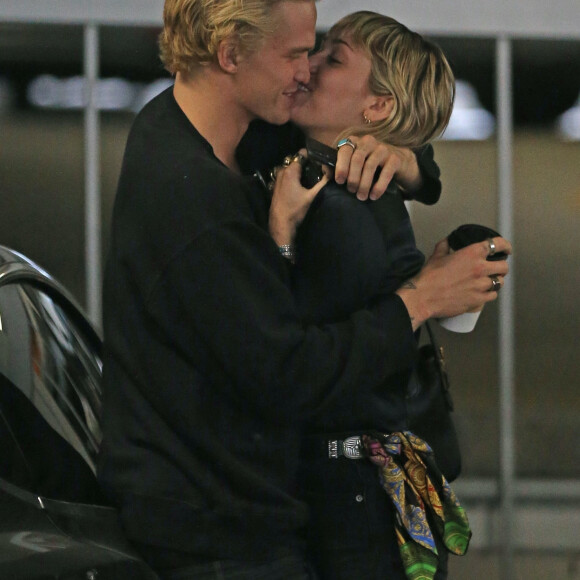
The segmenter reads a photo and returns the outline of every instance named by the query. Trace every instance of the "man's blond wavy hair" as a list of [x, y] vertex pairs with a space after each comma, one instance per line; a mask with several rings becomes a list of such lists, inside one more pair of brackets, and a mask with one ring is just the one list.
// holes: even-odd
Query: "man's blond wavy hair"
[[349, 37], [356, 47], [362, 48], [371, 59], [371, 72], [368, 85], [374, 95], [393, 95], [394, 105], [390, 115], [384, 120], [349, 128], [342, 133], [338, 139], [350, 135], [372, 135], [378, 140], [398, 146], [419, 147], [441, 135], [449, 122], [455, 97], [455, 78], [450, 66], [440, 47], [390, 17], [369, 11], [359, 11], [342, 18], [329, 30], [328, 39]]
[[274, 32], [276, 24], [271, 15], [272, 8], [280, 2], [290, 0], [165, 0], [163, 15], [164, 25], [159, 40], [161, 61], [171, 74], [192, 72], [199, 67], [214, 62], [220, 42], [226, 38], [236, 38], [242, 51], [250, 53], [257, 49], [263, 39]]

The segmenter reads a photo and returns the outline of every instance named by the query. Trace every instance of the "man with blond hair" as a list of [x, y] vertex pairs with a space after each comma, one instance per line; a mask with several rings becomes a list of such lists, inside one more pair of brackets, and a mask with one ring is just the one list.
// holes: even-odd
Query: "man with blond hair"
[[[459, 301], [446, 288], [447, 274], [432, 266], [416, 279], [416, 289], [377, 297], [373, 306], [333, 325], [305, 326], [299, 318], [291, 290], [291, 266], [272, 239], [269, 228], [294, 228], [302, 215], [278, 224], [269, 214], [269, 200], [259, 182], [241, 174], [235, 148], [254, 118], [278, 125], [288, 121], [295, 94], [309, 79], [308, 53], [315, 44], [315, 0], [165, 0], [161, 55], [167, 69], [175, 75], [175, 85], [148, 104], [136, 119], [128, 139], [113, 216], [111, 244], [104, 285], [104, 368], [103, 439], [98, 474], [104, 490], [117, 506], [128, 538], [163, 579], [305, 580], [312, 577], [303, 558], [301, 532], [307, 524], [307, 509], [294, 495], [302, 424], [335, 398], [349, 398], [380, 385], [389, 374], [411, 366], [415, 353], [414, 329], [428, 316], [457, 314], [490, 299], [471, 281]], [[286, 171], [287, 178], [299, 179], [300, 165], [292, 162]], [[307, 205], [325, 181], [310, 190], [301, 190]], [[455, 269], [468, 268], [466, 260], [457, 259]]]

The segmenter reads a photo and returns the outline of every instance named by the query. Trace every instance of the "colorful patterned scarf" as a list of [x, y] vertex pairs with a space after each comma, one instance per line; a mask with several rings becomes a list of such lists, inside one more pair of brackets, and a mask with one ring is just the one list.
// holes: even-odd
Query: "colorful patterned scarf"
[[436, 533], [441, 537], [447, 550], [455, 555], [462, 555], [466, 553], [471, 536], [471, 532], [466, 514], [448, 483], [437, 467], [431, 449], [427, 443], [409, 431], [376, 436], [363, 435], [362, 441], [370, 460], [379, 467], [381, 484], [394, 504], [397, 514], [396, 533], [406, 575], [409, 580], [433, 580], [438, 564], [438, 553], [427, 517], [428, 512]]

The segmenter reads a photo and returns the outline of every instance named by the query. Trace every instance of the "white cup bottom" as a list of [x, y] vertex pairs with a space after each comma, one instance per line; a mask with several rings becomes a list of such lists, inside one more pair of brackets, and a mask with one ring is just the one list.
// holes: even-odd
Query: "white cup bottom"
[[474, 312], [468, 312], [454, 317], [438, 319], [439, 324], [444, 328], [452, 332], [465, 333], [471, 332], [475, 327], [478, 319], [481, 313], [481, 310]]

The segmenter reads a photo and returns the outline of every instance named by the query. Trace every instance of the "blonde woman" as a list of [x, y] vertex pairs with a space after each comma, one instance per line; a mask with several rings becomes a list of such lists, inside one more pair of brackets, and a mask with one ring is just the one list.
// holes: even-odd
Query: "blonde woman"
[[[278, 244], [292, 249], [293, 257], [294, 294], [305, 321], [320, 324], [348, 320], [349, 313], [371, 306], [379, 295], [405, 302], [410, 318], [405, 322], [393, 317], [390, 323], [393, 360], [411, 360], [417, 345], [413, 333], [424, 320], [437, 315], [445, 300], [452, 302], [489, 301], [498, 296], [488, 276], [507, 274], [506, 265], [494, 266], [487, 262], [488, 246], [485, 242], [449, 257], [446, 242], [441, 242], [427, 264], [416, 247], [411, 224], [403, 200], [405, 189], [414, 185], [412, 177], [398, 182], [402, 189], [387, 192], [380, 200], [362, 203], [337, 183], [329, 183], [318, 194], [297, 231], [287, 227], [287, 215], [295, 210], [302, 191], [297, 179], [300, 164], [292, 163], [277, 172], [270, 217], [271, 231]], [[310, 557], [321, 580], [368, 580], [413, 578], [418, 569], [422, 578], [446, 578], [448, 537], [444, 545], [440, 522], [419, 498], [415, 503], [426, 508], [403, 525], [409, 505], [386, 489], [406, 490], [409, 503], [411, 494], [406, 482], [412, 475], [397, 471], [401, 488], [379, 477], [376, 463], [400, 467], [405, 465], [386, 452], [389, 447], [407, 448], [404, 441], [387, 439], [387, 435], [407, 431], [406, 393], [412, 364], [393, 372], [378, 388], [365, 388], [365, 375], [378, 361], [369, 355], [359, 376], [361, 387], [357, 394], [335, 395], [306, 427], [299, 487], [312, 512], [307, 535]], [[291, 119], [310, 137], [331, 147], [348, 149], [355, 157], [369, 136], [388, 144], [417, 150], [443, 132], [451, 115], [455, 92], [453, 73], [441, 49], [388, 16], [362, 11], [345, 17], [331, 28], [320, 51], [310, 58], [311, 79], [296, 97]], [[470, 261], [481, 267], [481, 275], [451, 287], [456, 281], [456, 265]], [[471, 533], [459, 507], [462, 545], [449, 548], [461, 554], [466, 548]], [[450, 278], [442, 285], [434, 279], [433, 271], [447, 267]], [[429, 471], [442, 498], [449, 488], [439, 489], [438, 474]], [[412, 527], [421, 522], [420, 539]], [[417, 306], [424, 297], [430, 309]], [[344, 442], [354, 443], [349, 452]], [[505, 240], [496, 239], [505, 248]]]

